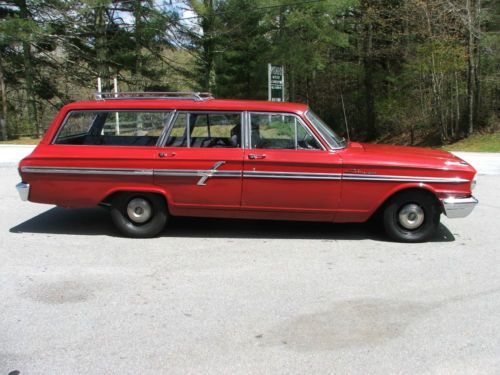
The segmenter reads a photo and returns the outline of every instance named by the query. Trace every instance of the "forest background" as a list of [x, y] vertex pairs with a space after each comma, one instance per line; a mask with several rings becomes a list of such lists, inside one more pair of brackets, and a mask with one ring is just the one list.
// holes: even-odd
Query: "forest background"
[[449, 143], [476, 133], [498, 133], [500, 125], [500, 1], [490, 0], [187, 0], [183, 1], [133, 0], [0, 0], [0, 139], [39, 138], [47, 128], [58, 109], [68, 102], [92, 98], [96, 88], [97, 77], [101, 77], [105, 90], [111, 91], [114, 77], [118, 79], [120, 91], [209, 91], [219, 98], [267, 99], [267, 64], [283, 65], [285, 70], [286, 100], [307, 103], [339, 133], [344, 133], [346, 119], [353, 139], [404, 144], [440, 145]]

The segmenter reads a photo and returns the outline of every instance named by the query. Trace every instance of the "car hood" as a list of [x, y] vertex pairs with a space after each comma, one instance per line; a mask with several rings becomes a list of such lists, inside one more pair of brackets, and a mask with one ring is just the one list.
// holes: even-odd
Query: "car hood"
[[356, 168], [361, 167], [372, 168], [403, 168], [452, 171], [467, 171], [475, 174], [475, 170], [466, 162], [452, 154], [443, 150], [414, 147], [398, 146], [351, 142], [343, 154], [343, 163], [346, 168]]
[[454, 155], [446, 151], [442, 150], [418, 147], [398, 146], [380, 144], [376, 144], [360, 143], [364, 150], [371, 153], [376, 154], [392, 155], [396, 157], [405, 156], [422, 157], [440, 159], [457, 159]]

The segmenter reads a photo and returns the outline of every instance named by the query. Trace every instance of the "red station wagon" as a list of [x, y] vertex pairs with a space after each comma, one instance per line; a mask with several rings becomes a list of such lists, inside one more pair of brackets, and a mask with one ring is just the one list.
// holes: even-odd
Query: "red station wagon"
[[84, 207], [100, 205], [110, 207], [112, 220], [124, 235], [134, 237], [152, 237], [162, 231], [170, 216], [185, 216], [337, 222], [364, 222], [374, 216], [382, 220], [387, 234], [394, 240], [408, 242], [426, 241], [437, 230], [441, 212], [452, 218], [466, 217], [478, 202], [470, 193], [475, 183], [475, 168], [447, 151], [349, 142], [338, 136], [304, 104], [259, 101], [217, 100], [207, 94], [193, 93], [150, 93], [102, 94], [97, 100], [72, 103], [62, 108], [37, 148], [19, 164], [19, 171], [23, 181], [16, 186], [23, 200], [67, 207]]

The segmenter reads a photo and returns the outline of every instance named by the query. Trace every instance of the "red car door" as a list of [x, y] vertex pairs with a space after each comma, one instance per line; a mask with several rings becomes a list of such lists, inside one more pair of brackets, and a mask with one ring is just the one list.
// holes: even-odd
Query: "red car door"
[[[268, 212], [269, 218], [298, 218], [314, 220], [332, 220], [339, 203], [341, 179], [341, 159], [336, 153], [326, 150], [301, 119], [293, 114], [249, 113], [249, 141], [245, 154], [243, 169], [242, 209]], [[274, 216], [272, 212], [281, 214]]]
[[207, 112], [183, 111], [178, 112], [169, 130], [159, 154], [160, 161], [155, 169], [154, 176], [155, 184], [162, 186], [169, 195], [170, 207], [173, 214], [214, 216], [213, 209], [240, 210], [243, 154], [241, 139], [242, 114], [237, 112]]

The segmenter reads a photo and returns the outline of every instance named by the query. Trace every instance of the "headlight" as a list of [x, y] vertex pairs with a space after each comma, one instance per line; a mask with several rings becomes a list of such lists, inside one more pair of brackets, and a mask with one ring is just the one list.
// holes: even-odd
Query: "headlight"
[[474, 190], [475, 186], [476, 188], [477, 182], [477, 178], [475, 175], [473, 179], [471, 182], [471, 190]]

